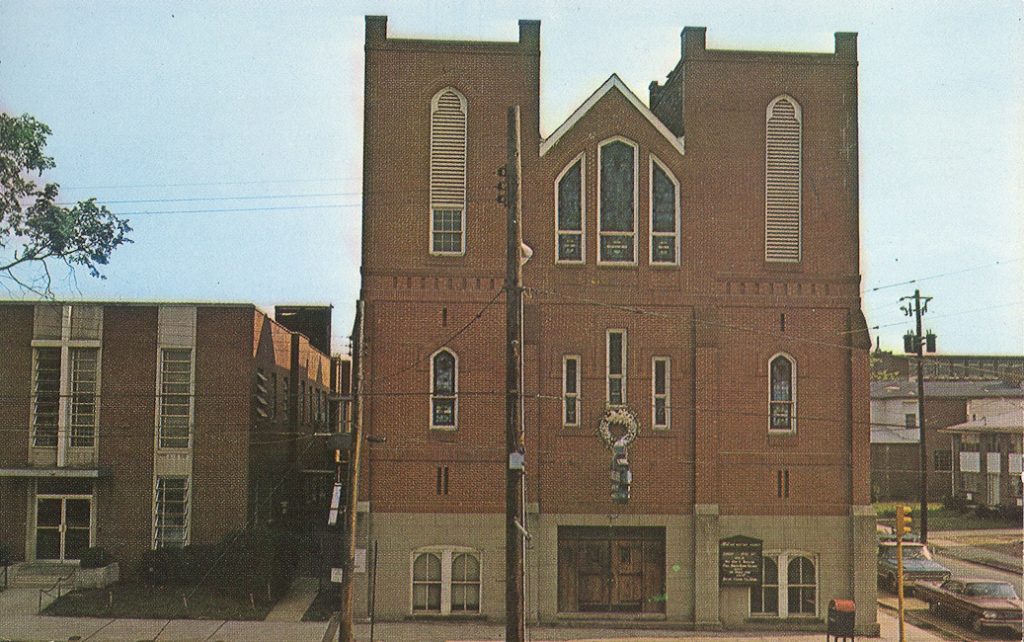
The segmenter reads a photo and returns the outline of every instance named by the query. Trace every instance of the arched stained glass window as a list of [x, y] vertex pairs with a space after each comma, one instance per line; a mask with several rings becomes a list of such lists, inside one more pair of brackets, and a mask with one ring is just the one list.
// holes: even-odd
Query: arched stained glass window
[[599, 179], [600, 186], [599, 221], [600, 232], [599, 247], [599, 262], [635, 263], [636, 195], [636, 168], [637, 150], [634, 145], [623, 140], [616, 139], [603, 144], [599, 149], [600, 168]]
[[584, 193], [583, 189], [585, 156], [581, 155], [558, 177], [556, 194], [557, 210], [557, 234], [556, 261], [561, 262], [584, 262]]
[[456, 428], [457, 406], [457, 360], [454, 354], [446, 349], [442, 349], [432, 357], [432, 391], [431, 427]]
[[794, 362], [788, 357], [784, 355], [777, 355], [769, 363], [770, 379], [770, 424], [769, 429], [773, 431], [795, 431], [795, 371]]

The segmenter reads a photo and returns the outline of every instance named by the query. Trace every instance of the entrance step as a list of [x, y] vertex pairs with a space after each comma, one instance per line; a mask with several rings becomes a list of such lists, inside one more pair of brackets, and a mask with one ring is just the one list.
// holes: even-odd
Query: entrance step
[[9, 569], [9, 586], [16, 588], [48, 588], [54, 585], [58, 579], [66, 579], [71, 577], [78, 568], [78, 564], [68, 564], [45, 562], [27, 562], [12, 565]]

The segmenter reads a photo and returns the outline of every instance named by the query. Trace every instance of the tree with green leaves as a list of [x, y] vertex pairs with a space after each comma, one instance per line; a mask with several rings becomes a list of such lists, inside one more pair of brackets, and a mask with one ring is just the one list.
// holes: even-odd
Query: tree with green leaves
[[62, 262], [69, 268], [83, 267], [94, 277], [104, 279], [98, 268], [107, 264], [113, 251], [122, 244], [131, 242], [127, 235], [132, 230], [127, 221], [116, 216], [92, 198], [72, 204], [58, 203], [59, 184], [53, 183], [36, 184], [44, 172], [56, 166], [53, 158], [45, 155], [46, 138], [52, 133], [48, 126], [27, 114], [17, 117], [0, 112], [0, 276], [7, 277], [23, 289], [47, 296], [51, 294], [52, 278], [50, 268], [51, 263]]

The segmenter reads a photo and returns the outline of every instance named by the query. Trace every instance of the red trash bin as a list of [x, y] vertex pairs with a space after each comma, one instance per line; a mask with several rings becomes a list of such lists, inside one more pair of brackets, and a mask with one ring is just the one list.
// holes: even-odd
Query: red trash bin
[[834, 637], [838, 640], [840, 638], [854, 640], [855, 636], [854, 632], [856, 608], [855, 601], [847, 599], [834, 599], [830, 601], [828, 608], [827, 635], [827, 641]]

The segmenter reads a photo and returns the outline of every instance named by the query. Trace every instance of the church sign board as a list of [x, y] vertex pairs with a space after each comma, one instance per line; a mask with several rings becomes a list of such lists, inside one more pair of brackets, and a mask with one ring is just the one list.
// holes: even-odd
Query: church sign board
[[719, 543], [719, 585], [742, 585], [746, 586], [757, 585], [761, 584], [762, 568], [762, 540], [739, 535], [722, 539]]

